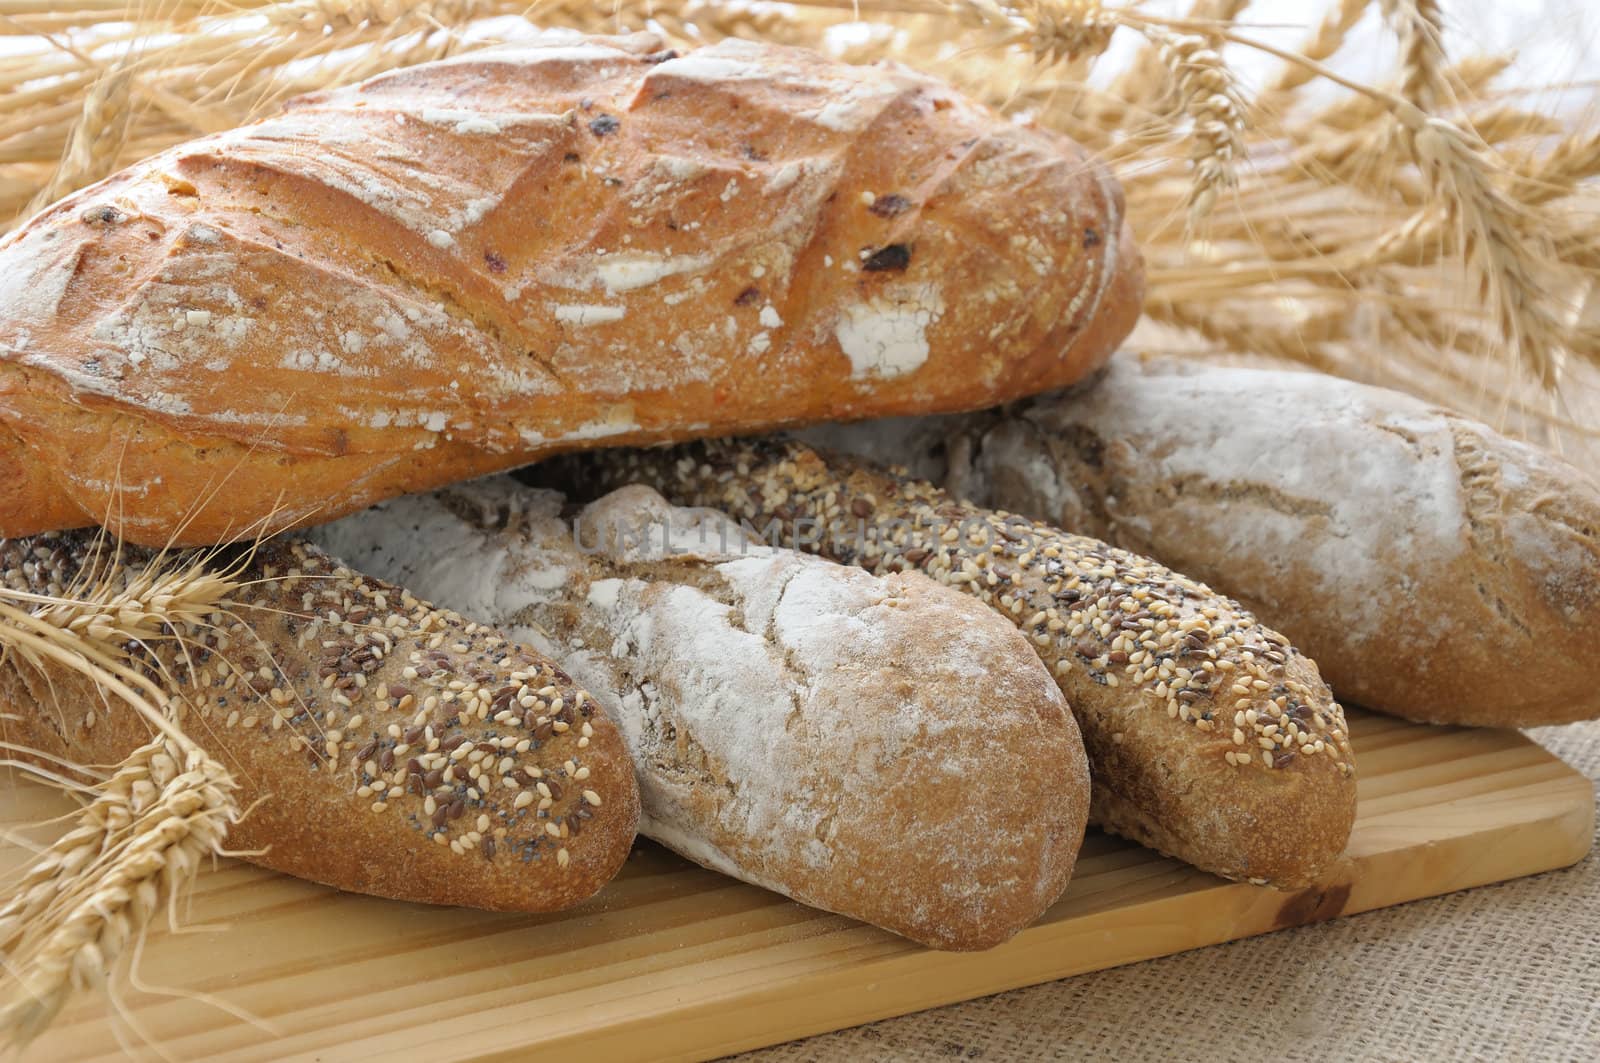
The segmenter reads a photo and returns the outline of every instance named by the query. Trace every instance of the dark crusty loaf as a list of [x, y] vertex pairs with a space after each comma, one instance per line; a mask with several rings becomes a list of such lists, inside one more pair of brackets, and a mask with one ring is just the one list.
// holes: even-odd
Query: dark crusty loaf
[[1034, 516], [1160, 559], [1238, 598], [1305, 648], [1343, 698], [1421, 722], [1526, 727], [1596, 717], [1600, 709], [1600, 482], [1588, 471], [1466, 418], [1400, 394], [1315, 374], [1220, 368], [1123, 355], [1093, 384], [1019, 404], [1006, 412], [878, 427], [870, 449], [888, 459], [948, 464], [946, 486], [964, 497]]
[[1071, 874], [1089, 810], [1088, 769], [1077, 727], [1047, 671], [1018, 632], [978, 604], [917, 574], [882, 576], [754, 542], [722, 513], [674, 508], [646, 487], [625, 488], [574, 514], [562, 514], [560, 497], [500, 478], [395, 501], [315, 532], [338, 552], [505, 628], [548, 652], [601, 700], [621, 726], [637, 765], [642, 799], [641, 831], [705, 866], [943, 949], [975, 949], [997, 944], [1032, 922], [1060, 893]]
[[[242, 571], [243, 586], [210, 621], [153, 641], [138, 658], [183, 705], [183, 729], [234, 774], [247, 816], [229, 832], [229, 847], [268, 867], [347, 890], [406, 900], [507, 910], [538, 911], [566, 908], [594, 894], [618, 872], [633, 843], [639, 803], [631, 763], [616, 727], [573, 681], [544, 658], [393, 586], [352, 573], [309, 544], [278, 542], [259, 547]], [[0, 728], [4, 738], [80, 765], [114, 764], [151, 737], [145, 719], [94, 690], [82, 675], [53, 666], [43, 673], [13, 656], [0, 664]], [[150, 556], [135, 548], [109, 563], [86, 532], [0, 541], [0, 578], [14, 590], [58, 595], [91, 574], [114, 585], [135, 577]]]
[[813, 421], [970, 408], [1073, 382], [1107, 357], [1137, 318], [1143, 282], [1115, 181], [1061, 135], [1002, 118], [928, 77], [893, 64], [857, 67], [799, 49], [732, 40], [676, 56], [642, 33], [623, 38], [548, 37], [408, 68], [294, 101], [282, 115], [173, 148], [60, 202], [0, 241], [0, 536], [108, 521], [126, 539], [150, 544], [216, 542], [348, 513], [382, 498], [445, 484], [566, 448], [719, 434]]
[[625, 482], [646, 482], [680, 503], [717, 506], [762, 528], [774, 520], [806, 548], [880, 572], [918, 569], [991, 605], [1019, 627], [1053, 672], [1081, 727], [1094, 779], [1092, 815], [1103, 826], [1223, 875], [1286, 887], [1308, 885], [1342, 852], [1354, 821], [1355, 782], [1345, 718], [1309, 659], [1228, 599], [1145, 558], [1035, 522], [965, 504], [926, 483], [904, 480], [852, 459], [827, 458], [797, 442], [716, 441], [648, 451], [607, 451], [561, 461], [549, 474], [597, 491]]

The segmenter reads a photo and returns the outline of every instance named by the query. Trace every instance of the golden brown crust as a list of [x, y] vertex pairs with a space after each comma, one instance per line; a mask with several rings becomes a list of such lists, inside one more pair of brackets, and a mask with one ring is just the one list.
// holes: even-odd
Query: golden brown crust
[[882, 576], [751, 541], [725, 514], [672, 507], [645, 486], [622, 488], [577, 513], [562, 511], [560, 497], [496, 478], [386, 503], [316, 532], [320, 541], [361, 565], [480, 616], [545, 649], [602, 702], [625, 734], [640, 779], [643, 833], [708, 867], [947, 950], [989, 948], [1029, 925], [1059, 896], [1071, 875], [1088, 813], [1090, 784], [1081, 738], [1059, 690], [1022, 635], [979, 603], [915, 573]]
[[760, 527], [775, 518], [827, 556], [882, 572], [914, 567], [989, 604], [1018, 625], [1053, 672], [1079, 723], [1095, 783], [1093, 813], [1102, 825], [1219, 874], [1288, 888], [1310, 884], [1341, 854], [1353, 827], [1356, 795], [1351, 751], [1343, 714], [1310, 661], [1232, 601], [1147, 559], [1043, 524], [965, 504], [928, 484], [901, 479], [852, 459], [825, 457], [799, 443], [733, 440], [648, 451], [604, 451], [561, 466], [590, 491], [628, 482], [646, 482], [679, 503], [717, 506]]
[[56, 489], [53, 478], [45, 472], [44, 465], [27, 452], [20, 440], [4, 425], [0, 423], [0, 513], [28, 514], [28, 519], [20, 525], [26, 527], [36, 526], [35, 530], [70, 526], [83, 520], [82, 512]]
[[[631, 848], [639, 809], [631, 763], [614, 723], [551, 662], [453, 614], [440, 612], [390, 585], [355, 575], [304, 543], [262, 546], [244, 578], [261, 581], [241, 590], [214, 627], [183, 631], [188, 657], [167, 639], [140, 660], [161, 667], [186, 704], [182, 721], [185, 730], [233, 773], [247, 817], [229, 833], [229, 846], [265, 866], [340, 888], [404, 900], [501, 910], [542, 911], [570, 907], [595, 893], [616, 874]], [[0, 702], [16, 719], [1, 723], [13, 738], [78, 764], [113, 764], [150, 737], [147, 724], [127, 708], [104, 702], [82, 676], [54, 667], [41, 673], [13, 659], [0, 669]], [[86, 562], [91, 536], [75, 533], [0, 542], [0, 577], [19, 589], [57, 593]]]
[[[1115, 183], [1071, 141], [1000, 117], [899, 66], [851, 67], [800, 50], [732, 41], [672, 58], [650, 36], [553, 39], [412, 68], [300, 100], [281, 116], [174, 148], [57, 204], [0, 243], [0, 427], [26, 444], [30, 472], [0, 512], [0, 535], [109, 519], [132, 542], [211, 542], [353, 511], [384, 497], [452, 482], [567, 448], [680, 439], [814, 421], [969, 408], [1072, 382], [1100, 363], [1135, 322], [1143, 279]], [[129, 490], [126, 508], [110, 505], [117, 484]]]

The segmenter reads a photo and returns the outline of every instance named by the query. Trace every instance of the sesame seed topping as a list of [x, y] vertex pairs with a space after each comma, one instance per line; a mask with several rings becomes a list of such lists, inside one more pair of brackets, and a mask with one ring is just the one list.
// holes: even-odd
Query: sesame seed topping
[[[371, 815], [387, 815], [386, 826], [456, 853], [476, 852], [488, 861], [520, 859], [548, 835], [547, 820], [525, 815], [536, 798], [522, 784], [550, 772], [589, 780], [589, 769], [577, 760], [596, 728], [583, 722], [581, 736], [551, 737], [541, 746], [519, 714], [490, 713], [497, 694], [493, 675], [544, 676], [545, 702], [567, 710], [564, 727], [588, 698], [550, 664], [485, 629], [336, 565], [308, 544], [285, 540], [260, 544], [240, 565], [241, 581], [227, 612], [173, 627], [130, 651], [131, 661], [149, 675], [188, 685], [181, 694], [212, 727], [229, 729], [228, 741], [259, 741], [326, 780], [334, 780]], [[92, 535], [53, 532], [26, 540], [0, 540], [0, 578], [20, 590], [61, 596], [100, 554]], [[96, 579], [133, 581], [153, 555], [128, 546], [114, 564], [95, 571]], [[599, 789], [563, 800], [560, 788], [551, 788], [550, 823], [599, 807]], [[93, 726], [93, 711], [84, 710], [83, 727]], [[561, 839], [576, 834], [567, 826], [557, 826]]]
[[[806, 549], [880, 573], [913, 569], [980, 599], [1010, 617], [1035, 645], [1071, 705], [1096, 704], [1105, 697], [1097, 687], [1118, 691], [1116, 705], [1156, 712], [1163, 725], [1205, 736], [1222, 727], [1231, 740], [1215, 751], [1229, 766], [1304, 771], [1327, 755], [1344, 776], [1352, 770], [1342, 711], [1302, 656], [1279, 635], [1209, 588], [1146, 558], [1033, 521], [968, 505], [929, 484], [895, 478], [849, 458], [824, 457], [794, 441], [734, 439], [646, 451], [607, 450], [567, 460], [581, 463], [584, 484], [597, 491], [636, 482], [651, 485], [676, 504], [717, 507], [760, 528], [775, 519], [814, 522], [817, 528], [800, 543]], [[1102, 725], [1091, 711], [1079, 717], [1086, 732]], [[862, 530], [868, 513], [887, 534]], [[1321, 741], [1325, 754], [1301, 754]], [[1240, 747], [1261, 749], [1259, 761]]]

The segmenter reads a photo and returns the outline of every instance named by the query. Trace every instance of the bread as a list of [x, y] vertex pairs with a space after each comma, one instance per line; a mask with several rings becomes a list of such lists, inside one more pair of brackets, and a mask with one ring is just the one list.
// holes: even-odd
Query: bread
[[[451, 613], [439, 611], [391, 585], [352, 573], [307, 544], [280, 542], [260, 546], [246, 559], [219, 558], [218, 566], [240, 565], [241, 587], [211, 622], [184, 626], [134, 658], [180, 701], [184, 731], [233, 772], [247, 816], [229, 832], [228, 845], [261, 865], [343, 889], [412, 901], [527, 912], [567, 908], [594, 894], [620, 870], [634, 839], [639, 804], [632, 768], [617, 728], [568, 676], [541, 657]], [[0, 663], [0, 737], [79, 766], [114, 764], [151, 737], [145, 719], [59, 665], [40, 672], [13, 654]], [[14, 590], [51, 594], [98, 580], [122, 588], [150, 559], [136, 549], [113, 561], [83, 532], [0, 542], [0, 580]], [[566, 790], [554, 802], [539, 802], [542, 785]]]
[[[1010, 413], [955, 424], [936, 418], [921, 431], [963, 441], [950, 448], [949, 486], [960, 493], [1103, 538], [1192, 574], [1238, 598], [1311, 654], [1340, 696], [1372, 708], [1424, 722], [1521, 727], [1600, 717], [1600, 482], [1588, 471], [1466, 418], [1398, 393], [1313, 374], [1205, 367], [1121, 355], [1094, 385], [1025, 403]], [[1174, 416], [1174, 410], [1210, 411], [1201, 416]]]
[[758, 528], [875, 572], [920, 570], [989, 604], [1023, 631], [1052, 672], [1080, 725], [1094, 780], [1092, 818], [1102, 826], [1221, 875], [1287, 888], [1312, 884], [1343, 851], [1353, 824], [1356, 796], [1352, 756], [1344, 716], [1309, 659], [1230, 600], [1145, 558], [1036, 522], [962, 503], [929, 484], [901, 479], [856, 460], [824, 456], [795, 441], [707, 441], [668, 449], [599, 452], [530, 471], [600, 491], [629, 481], [648, 484], [681, 504], [716, 506]]
[[998, 944], [1032, 922], [1058, 897], [1071, 874], [1089, 810], [1088, 770], [1076, 725], [1044, 667], [1015, 630], [970, 600], [916, 574], [882, 577], [754, 542], [722, 514], [674, 508], [642, 486], [615, 492], [575, 515], [562, 513], [560, 497], [501, 478], [389, 503], [315, 533], [339, 552], [505, 628], [545, 650], [594, 693], [620, 723], [634, 758], [642, 794], [641, 832], [707, 867], [943, 949], [978, 949]]
[[127, 539], [150, 545], [220, 542], [354, 511], [382, 498], [449, 483], [563, 449], [695, 437], [822, 420], [972, 408], [1074, 381], [1099, 363], [1134, 324], [1143, 282], [1116, 183], [1063, 136], [1001, 118], [931, 79], [892, 64], [857, 68], [796, 49], [729, 40], [679, 57], [647, 34], [617, 38], [558, 36], [387, 73], [362, 84], [301, 98], [280, 116], [173, 148], [62, 201], [0, 242], [0, 536], [105, 522]]

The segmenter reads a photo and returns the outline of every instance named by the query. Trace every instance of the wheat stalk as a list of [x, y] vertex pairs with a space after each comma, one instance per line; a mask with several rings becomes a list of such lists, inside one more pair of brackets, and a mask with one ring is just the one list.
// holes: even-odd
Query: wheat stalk
[[1510, 195], [1526, 207], [1536, 207], [1576, 193], [1581, 182], [1600, 175], [1600, 132], [1589, 132], [1564, 138], [1542, 156], [1525, 156], [1519, 160], [1518, 179], [1511, 184]]
[[[212, 569], [203, 555], [169, 567], [163, 554], [135, 567], [102, 545], [91, 554], [73, 586], [49, 595], [0, 587], [0, 667], [31, 668], [46, 678], [55, 667], [87, 677], [103, 699], [142, 716], [156, 736], [124, 761], [106, 781], [93, 786], [94, 798], [79, 814], [77, 825], [26, 868], [0, 912], [0, 954], [11, 984], [7, 1002], [0, 1009], [0, 1038], [23, 1045], [47, 1027], [73, 990], [97, 986], [129, 941], [144, 934], [155, 916], [191, 882], [205, 854], [221, 854], [228, 827], [239, 819], [234, 783], [228, 771], [183, 732], [177, 720], [179, 703], [130, 657], [130, 647], [164, 639], [183, 640], [183, 632], [205, 626], [239, 584], [233, 571]], [[66, 765], [73, 774], [94, 777], [86, 765]], [[52, 772], [37, 772], [48, 781], [59, 776]]]
[[[1576, 312], [1600, 277], [1593, 241], [1580, 232], [1600, 157], [1594, 136], [1569, 118], [1558, 132], [1531, 107], [1513, 107], [1494, 87], [1506, 57], [1445, 54], [1439, 28], [1448, 10], [1440, 0], [1333, 0], [1312, 15], [1298, 50], [1259, 48], [1244, 29], [1242, 0], [1196, 0], [1179, 19], [1156, 19], [1136, 0], [1114, 5], [1087, 0], [800, 0], [783, 6], [723, 0], [533, 0], [527, 17], [537, 24], [608, 33], [653, 28], [681, 48], [730, 35], [826, 48], [853, 61], [896, 59], [934, 71], [996, 107], [1072, 134], [1114, 164], [1126, 188], [1129, 214], [1151, 268], [1153, 301], [1187, 302], [1184, 318], [1229, 317], [1244, 305], [1270, 316], [1287, 299], [1308, 302], [1333, 325], [1314, 353], [1234, 330], [1243, 350], [1415, 389], [1462, 355], [1495, 366], [1504, 392], [1531, 382], [1571, 389], [1580, 378], [1551, 368], [1594, 356], [1595, 343]], [[98, 170], [61, 166], [88, 94], [115, 66], [128, 72], [127, 127], [113, 166], [270, 110], [287, 96], [494, 41], [482, 18], [523, 13], [526, 0], [437, 0], [412, 6], [393, 0], [161, 0], [157, 2], [0, 0], [0, 33], [72, 29], [86, 36], [0, 62], [0, 212], [18, 212], [48, 184], [63, 190]], [[1376, 89], [1326, 77], [1325, 66], [1366, 12], [1381, 16], [1402, 44], [1393, 87]], [[1275, 54], [1283, 63], [1258, 99], [1195, 90], [1211, 74], [1186, 67], [1197, 51], [1221, 54], [1222, 43]], [[1457, 320], [1433, 353], [1416, 344], [1383, 351], [1354, 322], [1390, 319], [1387, 307], [1403, 291], [1407, 305], [1435, 307], [1431, 321]], [[1394, 100], [1451, 124], [1463, 137], [1444, 152], [1452, 166], [1423, 165], [1413, 130], [1397, 120]], [[1142, 36], [1146, 45], [1127, 69], [1100, 78], [1107, 46], [1118, 33]], [[1163, 288], [1201, 249], [1214, 281]], [[1315, 80], [1346, 90], [1329, 104], [1301, 108], [1301, 90]], [[1430, 395], [1470, 407], [1487, 401], [1480, 373], [1478, 388]], [[1516, 234], [1513, 252], [1484, 252], [1485, 240]], [[847, 39], [830, 32], [845, 22], [862, 31]], [[1585, 395], [1567, 389], [1560, 401], [1582, 403]], [[1119, 100], [1106, 84], [1130, 88]], [[1205, 243], [1191, 239], [1203, 220]]]
[[1467, 265], [1477, 277], [1477, 294], [1490, 302], [1500, 335], [1546, 389], [1556, 387], [1564, 352], [1563, 327], [1543, 288], [1540, 265], [1550, 258], [1538, 231], [1529, 231], [1527, 214], [1492, 182], [1494, 168], [1472, 137], [1457, 124], [1428, 113], [1449, 95], [1444, 69], [1440, 13], [1436, 0], [1384, 0], [1385, 15], [1396, 25], [1402, 42], [1401, 81], [1398, 96], [1367, 89], [1364, 94], [1385, 104], [1394, 116], [1401, 140], [1441, 204], [1412, 217], [1374, 249], [1374, 261], [1393, 255], [1393, 244], [1416, 241], [1427, 225], [1453, 226]]
[[[1545, 237], [1529, 228], [1527, 215], [1492, 183], [1482, 153], [1456, 125], [1436, 118], [1424, 118], [1416, 122], [1403, 122], [1404, 138], [1431, 186], [1444, 201], [1443, 222], [1456, 228], [1465, 259], [1478, 275], [1478, 293], [1492, 304], [1500, 334], [1546, 388], [1555, 387], [1562, 364], [1563, 328], [1542, 287], [1539, 263], [1546, 258]], [[1375, 254], [1383, 254], [1381, 243]]]
[[85, 95], [80, 113], [70, 133], [60, 162], [50, 180], [34, 194], [28, 205], [27, 211], [33, 212], [67, 194], [110, 174], [121, 149], [127, 140], [131, 116], [132, 76], [128, 71], [114, 68], [103, 76]]
[[0, 1012], [0, 1038], [22, 1047], [46, 1029], [73, 991], [99, 987], [131, 941], [143, 935], [164, 906], [176, 926], [175, 901], [199, 869], [204, 856], [221, 852], [229, 826], [239, 818], [233, 783], [225, 769], [198, 749], [162, 736], [132, 753], [81, 815], [79, 825], [35, 861], [0, 914], [0, 951], [14, 984]]
[[1383, 0], [1382, 5], [1385, 17], [1396, 30], [1401, 46], [1399, 95], [1425, 111], [1434, 110], [1450, 100], [1451, 93], [1444, 74], [1445, 61], [1442, 43], [1442, 19], [1438, 0]]
[[1181, 300], [1156, 299], [1147, 301], [1146, 312], [1152, 320], [1194, 332], [1226, 349], [1253, 349], [1281, 360], [1308, 363], [1318, 368], [1334, 368], [1338, 361], [1327, 352], [1327, 345], [1342, 335], [1342, 324], [1336, 314], [1324, 313], [1290, 323], [1233, 319], [1207, 311], [1202, 304]]
[[[1429, 71], [1436, 65], [1432, 59], [1418, 59], [1427, 49], [1406, 52], [1402, 88], [1418, 95], [1418, 101], [1348, 80], [1312, 60], [1231, 34], [1227, 37], [1282, 56], [1382, 105], [1392, 117], [1397, 138], [1420, 172], [1429, 193], [1441, 206], [1424, 208], [1455, 229], [1464, 264], [1473, 278], [1473, 295], [1489, 302], [1501, 338], [1515, 361], [1547, 389], [1556, 388], [1567, 350], [1567, 334], [1546, 276], [1554, 259], [1551, 242], [1530, 224], [1525, 211], [1494, 184], [1495, 165], [1471, 135], [1454, 122], [1429, 114], [1424, 104], [1436, 96], [1445, 78]], [[1390, 254], [1393, 241], [1407, 238], [1433, 219], [1411, 216], [1392, 234], [1380, 240], [1368, 262], [1378, 263]], [[1426, 5], [1417, 5], [1409, 19], [1430, 24], [1436, 39], [1436, 9], [1430, 22]]]
[[[1177, 72], [1164, 35], [1147, 35], [1149, 43], [1118, 76], [1111, 86], [1110, 95], [1130, 107], [1151, 109], [1169, 89]], [[1229, 24], [1248, 6], [1249, 0], [1193, 0], [1185, 19], [1190, 25], [1206, 25], [1213, 30]], [[1204, 45], [1215, 44], [1215, 39], [1198, 34]]]
[[[1299, 54], [1318, 63], [1327, 61], [1341, 50], [1350, 31], [1372, 5], [1372, 0], [1337, 0], [1324, 17], [1312, 35], [1299, 47]], [[1275, 112], [1284, 109], [1298, 90], [1315, 79], [1315, 73], [1309, 68], [1299, 63], [1286, 63], [1262, 96], [1262, 104]]]
[[1203, 38], [1173, 34], [1153, 26], [1143, 31], [1158, 47], [1161, 57], [1174, 74], [1183, 111], [1191, 118], [1194, 143], [1189, 154], [1195, 179], [1185, 203], [1191, 227], [1209, 216], [1221, 191], [1236, 184], [1235, 164], [1244, 154], [1241, 138], [1244, 108], [1237, 81], [1221, 57]]
[[197, 557], [180, 568], [169, 568], [157, 561], [136, 567], [121, 587], [108, 582], [93, 593], [44, 600], [35, 615], [45, 622], [105, 645], [152, 641], [187, 627], [204, 627], [238, 585], [229, 575], [212, 569], [205, 557]]

